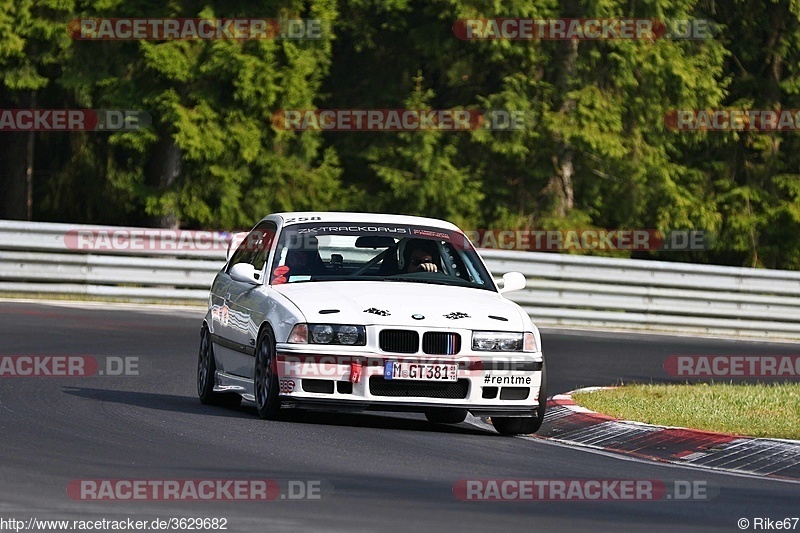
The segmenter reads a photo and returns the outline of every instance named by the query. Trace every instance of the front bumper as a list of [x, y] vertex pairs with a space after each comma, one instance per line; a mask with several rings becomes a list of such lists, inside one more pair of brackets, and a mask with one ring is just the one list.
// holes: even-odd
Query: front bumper
[[[539, 395], [542, 385], [543, 358], [541, 353], [512, 353], [500, 355], [475, 354], [451, 356], [407, 355], [380, 354], [363, 352], [356, 353], [312, 352], [291, 345], [278, 345], [276, 368], [278, 374], [282, 406], [343, 411], [377, 410], [423, 412], [432, 408], [447, 408], [466, 409], [476, 416], [534, 416], [539, 406]], [[458, 364], [457, 381], [433, 381], [394, 379], [384, 379], [384, 366], [387, 361], [435, 364]]]

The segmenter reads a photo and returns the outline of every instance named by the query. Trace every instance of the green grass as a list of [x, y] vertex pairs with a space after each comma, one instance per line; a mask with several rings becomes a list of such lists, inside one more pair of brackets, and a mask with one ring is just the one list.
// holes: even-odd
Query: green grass
[[786, 383], [749, 385], [716, 384], [667, 384], [627, 385], [612, 389], [575, 394], [574, 399], [576, 403], [591, 410], [618, 418], [659, 425], [683, 427], [758, 437], [768, 437], [800, 440], [800, 383]]

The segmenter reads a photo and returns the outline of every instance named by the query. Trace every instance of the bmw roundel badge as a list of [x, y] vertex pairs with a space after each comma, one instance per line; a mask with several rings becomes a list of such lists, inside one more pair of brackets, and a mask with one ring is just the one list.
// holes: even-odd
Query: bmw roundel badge
[[412, 314], [411, 317], [416, 320], [421, 320], [425, 318], [424, 315], [418, 314]]

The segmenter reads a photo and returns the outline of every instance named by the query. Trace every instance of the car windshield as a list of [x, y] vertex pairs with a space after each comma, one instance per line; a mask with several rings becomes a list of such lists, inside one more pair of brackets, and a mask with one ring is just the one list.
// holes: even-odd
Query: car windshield
[[275, 285], [288, 283], [363, 280], [394, 282], [410, 282], [460, 286], [497, 291], [491, 276], [486, 270], [473, 247], [461, 232], [432, 227], [390, 224], [336, 223], [310, 223], [291, 225], [284, 228], [278, 241], [270, 275], [270, 284]]

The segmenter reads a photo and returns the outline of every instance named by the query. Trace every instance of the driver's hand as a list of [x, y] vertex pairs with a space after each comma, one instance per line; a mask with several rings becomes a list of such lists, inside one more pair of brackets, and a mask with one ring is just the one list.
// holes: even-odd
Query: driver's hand
[[433, 263], [429, 263], [425, 262], [427, 263], [421, 263], [418, 267], [417, 271], [422, 272], [437, 272], [438, 270], [437, 266]]

